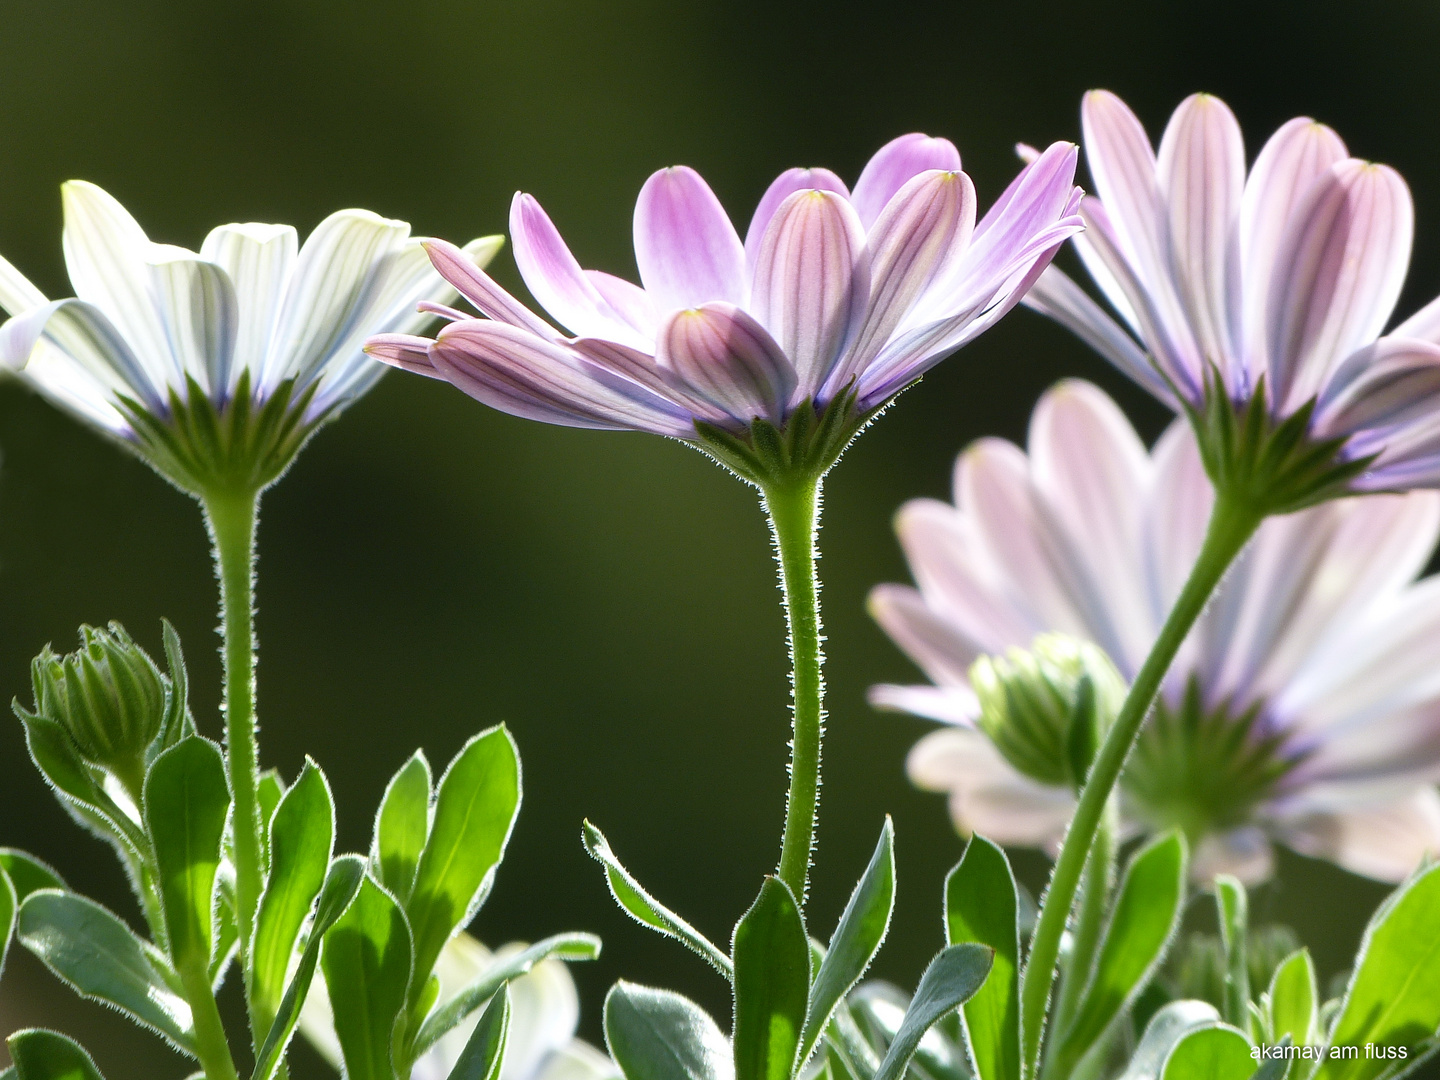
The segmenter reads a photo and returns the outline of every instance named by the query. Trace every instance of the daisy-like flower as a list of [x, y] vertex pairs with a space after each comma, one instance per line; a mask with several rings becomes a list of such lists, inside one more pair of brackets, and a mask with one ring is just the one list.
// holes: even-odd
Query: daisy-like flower
[[828, 169], [791, 169], [775, 180], [762, 198], [743, 241], [700, 174], [684, 166], [657, 171], [640, 191], [634, 218], [634, 250], [643, 288], [607, 273], [582, 269], [539, 203], [527, 193], [514, 196], [510, 222], [516, 261], [525, 283], [559, 327], [530, 312], [447, 243], [429, 244], [437, 269], [488, 318], [470, 320], [457, 312], [435, 340], [399, 335], [374, 339], [368, 350], [389, 363], [450, 382], [487, 405], [517, 415], [569, 426], [639, 430], [699, 443], [749, 479], [764, 480], [765, 436], [753, 437], [754, 424], [785, 432], [798, 412], [822, 416], [838, 401], [841, 413], [807, 449], [823, 470], [867, 418], [935, 364], [989, 327], [1017, 302], [1063, 240], [1077, 231], [1074, 146], [1056, 143], [1025, 168], [978, 224], [974, 189], [951, 142], [914, 133], [889, 142], [868, 163], [852, 191]]
[[1257, 500], [1278, 513], [1349, 490], [1370, 491], [1440, 485], [1440, 300], [1382, 336], [1406, 277], [1413, 230], [1413, 209], [1407, 185], [1394, 169], [1352, 158], [1336, 132], [1306, 117], [1288, 121], [1266, 142], [1247, 173], [1242, 131], [1227, 105], [1211, 95], [1196, 94], [1179, 105], [1155, 151], [1138, 119], [1116, 95], [1096, 90], [1085, 97], [1082, 109], [1085, 153], [1096, 192], [1081, 203], [1087, 231], [1075, 241], [1082, 260], [1119, 323], [1058, 269], [1048, 269], [1026, 302], [1065, 324], [1162, 401], [1189, 414], [1197, 427], [1208, 471], [1223, 492]]
[[[51, 401], [134, 448], [165, 476], [194, 495], [223, 483], [262, 487], [279, 477], [314, 428], [372, 387], [384, 370], [361, 351], [366, 338], [378, 332], [419, 329], [433, 318], [416, 305], [452, 302], [457, 293], [432, 269], [421, 239], [409, 237], [409, 225], [360, 210], [343, 210], [322, 221], [302, 247], [290, 225], [232, 224], [213, 229], [197, 252], [153, 242], [120, 203], [94, 184], [73, 181], [63, 186], [65, 260], [76, 297], [52, 302], [7, 262], [0, 258], [0, 304], [13, 318], [0, 329], [0, 356]], [[503, 241], [490, 236], [468, 246], [469, 257], [488, 262]]]
[[[1121, 779], [1122, 810], [1130, 828], [1182, 827], [1197, 847], [1193, 868], [1201, 878], [1228, 871], [1254, 880], [1270, 873], [1272, 839], [1375, 879], [1400, 880], [1427, 854], [1440, 853], [1440, 653], [1440, 577], [1415, 582], [1440, 534], [1440, 494], [1421, 492], [1336, 501], [1265, 522], [1182, 647]], [[948, 723], [916, 744], [907, 767], [919, 786], [948, 793], [956, 825], [1009, 844], [1056, 847], [1076, 806], [1073, 790], [1011, 752], [1008, 757], [976, 725], [979, 703], [969, 678], [976, 658], [1030, 648], [1038, 635], [1057, 632], [1101, 647], [1126, 679], [1135, 677], [1200, 548], [1213, 495], [1188, 426], [1177, 420], [1149, 454], [1115, 404], [1090, 384], [1069, 381], [1046, 393], [1032, 417], [1027, 453], [1002, 439], [982, 439], [958, 457], [953, 504], [919, 499], [903, 507], [896, 526], [918, 586], [882, 585], [871, 594], [871, 610], [882, 626], [933, 682], [926, 686], [876, 686], [872, 702]]]

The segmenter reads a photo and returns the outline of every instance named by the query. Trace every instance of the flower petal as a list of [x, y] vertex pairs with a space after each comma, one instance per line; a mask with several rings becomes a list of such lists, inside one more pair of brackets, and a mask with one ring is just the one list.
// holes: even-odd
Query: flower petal
[[851, 205], [841, 194], [809, 188], [790, 195], [773, 214], [756, 257], [749, 310], [769, 330], [793, 364], [799, 378], [798, 397], [811, 397], [822, 386], [853, 325], [865, 311], [869, 290], [864, 231]]
[[422, 243], [435, 269], [460, 294], [490, 319], [530, 331], [548, 340], [559, 341], [563, 335], [533, 313], [499, 285], [461, 249], [444, 240], [430, 239]]
[[640, 336], [644, 348], [648, 351], [653, 351], [653, 344], [661, 319], [661, 314], [651, 296], [644, 290], [628, 281], [601, 271], [591, 270], [585, 272], [586, 276], [613, 313]]
[[431, 363], [447, 380], [472, 397], [492, 407], [517, 416], [572, 427], [643, 431], [683, 438], [695, 435], [690, 418], [674, 405], [634, 385], [627, 393], [595, 377], [581, 357], [569, 348], [496, 321], [475, 320], [444, 327], [430, 351]]
[[379, 334], [368, 339], [363, 350], [373, 358], [391, 366], [443, 381], [446, 377], [435, 368], [429, 357], [429, 349], [433, 341], [427, 338], [403, 334]]
[[1333, 130], [1304, 116], [1283, 124], [1261, 149], [1250, 172], [1241, 202], [1239, 235], [1242, 287], [1242, 340], [1249, 363], [1251, 382], [1267, 369], [1269, 292], [1276, 258], [1289, 220], [1312, 186], [1330, 167], [1348, 157], [1344, 143]]
[[1366, 429], [1393, 429], [1419, 419], [1431, 419], [1440, 414], [1440, 347], [1424, 341], [1387, 337], [1365, 347], [1343, 362], [1321, 394], [1312, 421], [1312, 430], [1319, 439], [1344, 436]]
[[715, 300], [738, 304], [744, 302], [745, 266], [744, 251], [736, 231], [715, 195], [696, 171], [683, 165], [657, 171], [647, 180], [638, 197], [634, 220], [634, 249], [641, 280], [661, 308], [669, 310], [693, 307]]
[[1247, 826], [1221, 834], [1208, 834], [1197, 844], [1190, 861], [1190, 874], [1193, 881], [1211, 886], [1218, 875], [1227, 874], [1238, 878], [1247, 885], [1254, 885], [1269, 879], [1274, 873], [1274, 851], [1263, 831], [1255, 826]]
[[657, 345], [656, 364], [675, 374], [686, 386], [747, 426], [753, 418], [763, 417], [779, 424], [796, 383], [796, 373], [777, 343], [752, 316], [731, 304], [711, 303], [676, 312], [661, 329]]
[[978, 711], [978, 701], [973, 691], [964, 686], [949, 686], [876, 684], [867, 691], [867, 701], [877, 710], [901, 712], [950, 724], [970, 725]]
[[1179, 290], [1202, 354], [1226, 371], [1237, 363], [1231, 320], [1238, 315], [1239, 296], [1233, 294], [1240, 278], [1232, 271], [1241, 201], [1245, 179], [1244, 139], [1233, 113], [1217, 96], [1195, 93], [1175, 110], [1159, 146], [1157, 176], [1169, 210], [1169, 228]]
[[1388, 882], [1402, 882], [1425, 858], [1440, 855], [1440, 797], [1433, 788], [1419, 788], [1403, 798], [1376, 805], [1351, 808], [1327, 814], [1316, 813], [1284, 826], [1284, 841], [1302, 854], [1328, 859], [1357, 874]]
[[222, 400], [230, 385], [229, 380], [238, 325], [238, 310], [235, 292], [227, 273], [219, 266], [188, 254], [149, 263], [153, 292], [169, 332], [170, 349], [179, 368], [172, 385], [183, 392], [186, 376], [191, 377], [216, 400]]
[[0, 307], [13, 316], [21, 315], [48, 302], [44, 294], [10, 263], [0, 256]]
[[747, 271], [753, 275], [755, 264], [766, 229], [779, 206], [791, 195], [798, 191], [817, 190], [836, 192], [848, 200], [851, 194], [843, 181], [830, 170], [822, 168], [792, 168], [783, 173], [773, 181], [762, 197], [751, 220], [744, 243]]
[[920, 133], [911, 133], [893, 139], [874, 154], [864, 168], [855, 186], [851, 199], [863, 226], [869, 231], [893, 197], [911, 180], [923, 172], [934, 170], [956, 172], [961, 171], [961, 159], [958, 151], [948, 139], [930, 137]]
[[265, 357], [298, 252], [298, 237], [291, 226], [250, 223], [225, 225], [211, 231], [201, 246], [201, 258], [220, 266], [230, 278], [236, 299], [237, 321], [232, 363], [228, 381], [215, 389], [225, 391], [232, 389], [241, 372], [249, 369], [256, 376]]
[[936, 684], [946, 687], [968, 687], [969, 667], [987, 650], [967, 635], [962, 628], [928, 604], [920, 592], [905, 585], [879, 585], [871, 591], [867, 606], [870, 614], [901, 650]]
[[1332, 167], [1318, 180], [1292, 216], [1276, 258], [1269, 296], [1269, 358], [1274, 399], [1283, 412], [1292, 411], [1321, 390], [1331, 373], [1346, 356], [1377, 338], [1394, 308], [1408, 264], [1413, 230], [1413, 210], [1408, 188], [1395, 170], [1351, 159]]

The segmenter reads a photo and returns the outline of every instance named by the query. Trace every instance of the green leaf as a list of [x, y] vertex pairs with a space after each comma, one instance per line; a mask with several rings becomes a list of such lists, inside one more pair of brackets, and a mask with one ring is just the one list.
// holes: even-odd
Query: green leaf
[[1189, 1033], [1202, 1027], [1212, 1026], [1221, 1020], [1218, 1011], [1207, 1002], [1192, 1000], [1179, 1000], [1167, 1004], [1158, 1009], [1145, 1028], [1143, 1036], [1118, 1080], [1157, 1080], [1174, 1046]]
[[945, 882], [945, 912], [948, 944], [975, 942], [992, 948], [995, 957], [985, 984], [965, 1005], [960, 1013], [967, 1045], [979, 1080], [1020, 1080], [1019, 942], [1019, 900], [1011, 867], [1002, 849], [984, 837], [975, 834], [969, 842], [959, 864], [951, 872]]
[[162, 619], [162, 635], [169, 671], [170, 684], [165, 715], [160, 734], [147, 754], [147, 762], [153, 759], [153, 755], [196, 733], [193, 720], [188, 705], [188, 675], [178, 634], [168, 619]]
[[68, 810], [72, 810], [82, 823], [97, 834], [123, 846], [136, 855], [146, 849], [146, 842], [139, 829], [102, 789], [76, 752], [68, 736], [57, 722], [19, 711], [25, 730], [28, 749], [33, 762]]
[[429, 833], [430, 819], [431, 772], [423, 751], [418, 750], [393, 777], [386, 788], [376, 820], [374, 840], [374, 857], [379, 881], [403, 903], [408, 902], [414, 884], [417, 866]]
[[1242, 1028], [1248, 1023], [1248, 1012], [1251, 1001], [1247, 955], [1248, 921], [1248, 898], [1244, 885], [1232, 875], [1222, 874], [1215, 878], [1214, 884], [1221, 941], [1225, 957], [1224, 1015], [1227, 1022]]
[[57, 872], [47, 864], [31, 855], [17, 849], [0, 847], [0, 868], [9, 878], [15, 890], [17, 903], [21, 903], [33, 892], [43, 889], [67, 889], [66, 885]]
[[405, 1006], [412, 967], [411, 935], [404, 913], [396, 901], [367, 875], [348, 909], [324, 936], [322, 964], [348, 1080], [398, 1080], [393, 1045], [396, 1023]]
[[1278, 1041], [1287, 1034], [1295, 1046], [1308, 1046], [1318, 1038], [1318, 991], [1315, 969], [1307, 949], [1302, 948], [1289, 955], [1274, 971], [1269, 988], [1267, 1020], [1272, 1039]]
[[1395, 1065], [1393, 1060], [1365, 1056], [1364, 1045], [1416, 1048], [1434, 1036], [1440, 1024], [1440, 864], [1424, 871], [1400, 889], [1376, 913], [1366, 931], [1338, 1019], [1332, 1029], [1330, 1046], [1348, 1055], [1350, 1047], [1356, 1048], [1356, 1057], [1327, 1057], [1315, 1075], [1318, 1080], [1370, 1080]]
[[89, 1054], [77, 1043], [64, 1035], [44, 1029], [30, 1029], [17, 1032], [8, 1038], [7, 1044], [14, 1066], [12, 1070], [18, 1080], [104, 1080]]
[[508, 989], [502, 986], [481, 1017], [449, 1075], [449, 1080], [497, 1080], [503, 1064], [508, 1035], [511, 1011]]
[[260, 811], [262, 834], [268, 837], [269, 830], [275, 813], [286, 791], [284, 784], [276, 770], [270, 768], [259, 775], [257, 786], [257, 799]]
[[303, 770], [275, 811], [270, 828], [270, 871], [260, 900], [251, 947], [251, 993], [254, 1000], [270, 1013], [278, 1006], [284, 987], [287, 971], [305, 922], [325, 879], [331, 859], [335, 827], [333, 802], [324, 773], [308, 757]]
[[877, 1071], [874, 1080], [901, 1080], [925, 1033], [954, 1009], [968, 1001], [984, 983], [992, 964], [993, 952], [988, 946], [972, 943], [947, 946], [930, 963], [923, 975], [904, 1018]]
[[776, 877], [768, 875], [754, 904], [736, 926], [733, 944], [735, 1017], [733, 1033], [736, 1080], [791, 1080], [800, 1066], [798, 1054], [808, 1006], [811, 964], [809, 944], [799, 907], [788, 887]]
[[1235, 1028], [1221, 1023], [1190, 1032], [1177, 1043], [1167, 1059], [1162, 1072], [1162, 1080], [1248, 1080], [1256, 1069], [1256, 1059], [1251, 1056], [1252, 1047], [1245, 1035]]
[[56, 890], [41, 890], [31, 894], [20, 907], [15, 936], [60, 979], [85, 998], [110, 1004], [139, 1024], [158, 1033], [186, 1052], [193, 1053], [192, 1011], [184, 998], [173, 988], [178, 979], [163, 970], [165, 959], [141, 942], [121, 920], [99, 904], [75, 894]]
[[1125, 871], [1083, 1000], [1069, 1031], [1064, 1032], [1054, 1054], [1056, 1074], [1067, 1075], [1127, 1005], [1145, 987], [1180, 921], [1185, 890], [1187, 860], [1184, 839], [1173, 830], [1136, 852]]
[[411, 995], [419, 996], [442, 948], [455, 931], [467, 923], [488, 892], [515, 820], [521, 796], [520, 763], [514, 743], [503, 724], [472, 738], [454, 759], [440, 781], [431, 832], [417, 867], [414, 890], [405, 908], [413, 935], [415, 977]]
[[695, 928], [654, 899], [617, 859], [602, 832], [587, 820], [583, 826], [583, 841], [587, 852], [604, 867], [610, 892], [619, 906], [636, 921], [684, 944], [728, 979], [733, 981], [734, 973], [730, 958]]
[[807, 1061], [836, 1007], [862, 976], [878, 951], [886, 935], [894, 905], [895, 889], [895, 869], [893, 849], [893, 824], [887, 815], [877, 846], [867, 867], [844, 909], [814, 981], [811, 991], [798, 1060], [802, 1064]]
[[627, 1080], [734, 1080], [735, 1074], [729, 1041], [707, 1012], [688, 999], [675, 993], [622, 981], [617, 982], [606, 997], [603, 1019], [607, 1048]]
[[300, 1017], [301, 1010], [311, 985], [326, 933], [345, 913], [355, 898], [365, 877], [364, 861], [357, 856], [341, 856], [332, 862], [319, 895], [307, 943], [288, 985], [257, 1060], [252, 1080], [269, 1080], [278, 1067]]
[[208, 971], [213, 933], [213, 907], [215, 878], [221, 855], [221, 844], [230, 803], [223, 757], [218, 745], [193, 735], [156, 757], [147, 774], [144, 791], [144, 816], [153, 847], [170, 951], [178, 969], [192, 964]]
[[528, 973], [541, 961], [552, 958], [569, 961], [593, 960], [601, 954], [600, 938], [584, 933], [557, 934], [531, 946], [519, 953], [495, 964], [459, 991], [426, 1020], [415, 1041], [413, 1056], [417, 1058], [424, 1053], [439, 1039], [492, 997], [510, 981]]
[[[1282, 1080], [1289, 1071], [1290, 1061], [1287, 1056], [1276, 1056], [1263, 1061], [1259, 1068], [1252, 1074], [1249, 1080]], [[1277, 1046], [1283, 1050], [1287, 1050], [1292, 1045], [1292, 1041], [1288, 1035], [1279, 1040]], [[1254, 1055], [1252, 1048], [1252, 1060]]]
[[5, 963], [16, 919], [18, 905], [17, 892], [6, 871], [0, 866], [0, 975], [3, 975]]

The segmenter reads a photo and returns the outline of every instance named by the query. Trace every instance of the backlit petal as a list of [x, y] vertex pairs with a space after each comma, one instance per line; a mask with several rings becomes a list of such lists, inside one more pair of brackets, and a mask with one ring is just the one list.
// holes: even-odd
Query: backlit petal
[[716, 196], [696, 171], [683, 165], [657, 171], [647, 180], [638, 197], [634, 220], [634, 250], [642, 284], [662, 309], [691, 308], [714, 300], [742, 304], [745, 290], [745, 256], [739, 237]]

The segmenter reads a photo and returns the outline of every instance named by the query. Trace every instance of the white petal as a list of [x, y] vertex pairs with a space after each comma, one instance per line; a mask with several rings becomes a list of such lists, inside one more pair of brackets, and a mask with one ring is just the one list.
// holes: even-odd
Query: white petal
[[968, 687], [919, 685], [905, 686], [890, 684], [881, 684], [870, 687], [866, 698], [874, 708], [881, 710], [903, 712], [924, 718], [957, 725], [971, 725], [978, 713], [978, 699]]
[[1221, 835], [1213, 834], [1207, 835], [1197, 844], [1190, 861], [1190, 873], [1192, 880], [1210, 887], [1217, 875], [1228, 874], [1238, 878], [1247, 885], [1257, 884], [1270, 878], [1274, 871], [1274, 853], [1269, 841], [1258, 827], [1248, 826]]
[[1433, 788], [1422, 788], [1396, 801], [1365, 807], [1353, 807], [1327, 814], [1316, 813], [1285, 825], [1282, 834], [1287, 844], [1304, 854], [1333, 861], [1351, 872], [1384, 881], [1400, 882], [1425, 858], [1440, 855], [1440, 798]]
[[182, 377], [173, 384], [179, 391], [185, 388], [184, 376], [189, 376], [214, 397], [222, 395], [228, 390], [234, 346], [238, 329], [238, 314], [235, 291], [226, 272], [217, 265], [191, 256], [152, 261], [149, 265], [152, 289], [162, 312], [169, 334], [171, 351]]
[[0, 256], [0, 307], [13, 316], [22, 314], [48, 302], [44, 294], [10, 263]]
[[902, 585], [879, 585], [871, 592], [868, 605], [870, 613], [896, 644], [933, 681], [943, 686], [966, 687], [969, 668], [983, 651], [961, 628], [928, 606], [918, 591]]
[[232, 390], [242, 371], [250, 370], [252, 380], [259, 377], [298, 252], [298, 238], [293, 226], [250, 223], [225, 225], [212, 230], [201, 246], [201, 257], [222, 267], [229, 276], [235, 293], [238, 312], [238, 324], [231, 367], [224, 391]]

